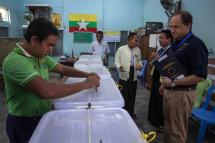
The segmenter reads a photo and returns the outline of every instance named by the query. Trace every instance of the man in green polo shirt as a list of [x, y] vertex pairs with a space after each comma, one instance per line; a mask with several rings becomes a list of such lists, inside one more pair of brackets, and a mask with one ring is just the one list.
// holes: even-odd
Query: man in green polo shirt
[[[64, 97], [80, 91], [86, 89], [98, 86], [100, 78], [97, 74], [93, 73], [88, 73], [80, 71], [70, 67], [64, 66], [56, 62], [50, 57], [48, 55], [52, 50], [53, 46], [57, 44], [59, 36], [58, 30], [54, 26], [51, 22], [43, 18], [39, 18], [34, 20], [30, 23], [24, 36], [25, 38], [24, 43], [17, 43], [15, 48], [5, 59], [2, 66], [6, 92], [7, 100], [7, 105], [9, 110], [9, 114], [6, 123], [6, 128], [9, 139], [11, 143], [26, 143], [28, 142], [42, 115], [51, 110], [51, 104], [49, 99]], [[81, 77], [86, 77], [86, 80], [82, 82], [73, 84], [60, 84], [52, 83], [48, 82], [49, 71], [59, 73], [66, 76]]]

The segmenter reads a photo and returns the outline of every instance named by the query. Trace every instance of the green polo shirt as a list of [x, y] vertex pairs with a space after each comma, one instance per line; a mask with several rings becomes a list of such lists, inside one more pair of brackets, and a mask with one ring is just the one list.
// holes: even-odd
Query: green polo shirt
[[28, 83], [33, 79], [38, 76], [42, 77], [43, 79], [48, 80], [49, 76], [48, 72], [54, 68], [57, 64], [58, 63], [51, 58], [52, 57], [47, 56], [41, 59], [36, 58], [25, 53], [25, 51], [18, 46], [5, 58], [5, 59], [2, 67], [5, 84], [6, 94], [7, 100], [7, 104], [9, 111], [10, 114], [12, 115], [24, 117], [30, 117], [41, 116], [45, 113], [51, 110], [51, 104], [50, 100], [44, 99], [36, 95], [32, 92], [26, 89], [25, 86]]

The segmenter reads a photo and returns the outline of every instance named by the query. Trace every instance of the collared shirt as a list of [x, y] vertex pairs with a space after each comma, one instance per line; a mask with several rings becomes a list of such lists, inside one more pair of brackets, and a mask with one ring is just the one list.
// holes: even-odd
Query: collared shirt
[[7, 105], [9, 110], [9, 114], [22, 117], [30, 117], [41, 116], [45, 113], [51, 110], [51, 104], [50, 100], [40, 98], [32, 92], [25, 89], [26, 84], [36, 77], [39, 76], [46, 80], [48, 80], [49, 76], [48, 71], [54, 69], [57, 64], [58, 63], [51, 58], [52, 57], [47, 56], [43, 58], [39, 59], [32, 56], [24, 50], [21, 46], [21, 44], [17, 44], [16, 48], [5, 58], [2, 68], [5, 85], [7, 100]]
[[105, 57], [107, 53], [110, 53], [110, 51], [108, 43], [105, 41], [101, 41], [101, 43], [97, 42], [99, 41], [94, 41], [90, 46], [89, 50], [87, 51], [94, 54], [95, 55], [100, 55], [102, 59], [103, 59], [107, 58]]
[[134, 66], [134, 56], [132, 48], [131, 50], [130, 48], [131, 52], [131, 59], [130, 66]]
[[142, 65], [141, 60], [141, 53], [139, 48], [137, 47], [131, 49], [127, 46], [129, 45], [125, 45], [121, 47], [117, 50], [115, 57], [115, 64], [118, 69], [119, 69], [121, 65], [125, 71], [126, 72], [123, 72], [119, 71], [119, 75], [120, 79], [124, 80], [128, 80], [129, 79], [129, 75], [130, 67], [132, 62], [131, 58], [132, 59], [131, 53], [133, 52], [133, 61], [134, 65], [133, 63], [134, 69], [134, 81], [137, 80], [137, 76], [136, 65], [138, 64]]
[[[188, 76], [193, 74], [201, 77], [206, 78], [207, 76], [208, 55], [208, 51], [206, 46], [203, 41], [194, 35], [191, 36], [177, 49], [173, 51], [176, 57], [186, 71]], [[174, 43], [177, 44], [181, 41]]]

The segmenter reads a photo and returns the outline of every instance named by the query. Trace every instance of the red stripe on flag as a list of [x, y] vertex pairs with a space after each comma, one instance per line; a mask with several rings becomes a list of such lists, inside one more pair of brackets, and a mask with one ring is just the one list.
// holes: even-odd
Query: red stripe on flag
[[77, 31], [85, 32], [92, 32], [96, 33], [97, 32], [97, 28], [87, 28], [87, 31], [86, 30], [82, 28], [83, 29], [79, 30], [79, 27], [69, 27], [69, 32], [79, 32]]

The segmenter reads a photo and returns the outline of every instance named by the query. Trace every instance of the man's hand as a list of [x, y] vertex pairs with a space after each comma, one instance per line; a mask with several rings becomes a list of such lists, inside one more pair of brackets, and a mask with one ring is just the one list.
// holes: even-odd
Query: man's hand
[[166, 77], [161, 77], [161, 84], [165, 87], [171, 87], [171, 84], [172, 80], [170, 78]]
[[136, 67], [137, 70], [139, 70], [143, 67], [142, 66], [141, 64], [137, 64]]
[[159, 91], [160, 95], [164, 95], [164, 86], [162, 84], [159, 88]]
[[96, 76], [90, 76], [84, 81], [86, 89], [89, 89], [90, 88], [99, 86], [100, 82], [100, 78], [99, 78]]
[[157, 57], [158, 56], [157, 52], [153, 52], [150, 57], [151, 58], [153, 59]]
[[125, 72], [125, 71], [121, 65], [119, 69], [120, 71], [121, 72]]

